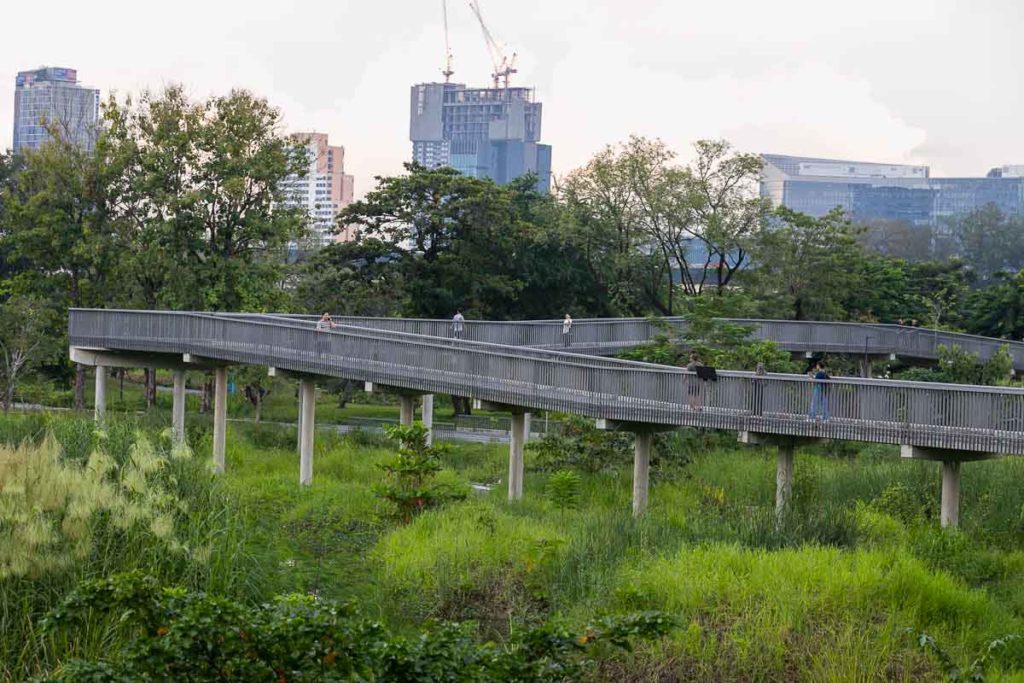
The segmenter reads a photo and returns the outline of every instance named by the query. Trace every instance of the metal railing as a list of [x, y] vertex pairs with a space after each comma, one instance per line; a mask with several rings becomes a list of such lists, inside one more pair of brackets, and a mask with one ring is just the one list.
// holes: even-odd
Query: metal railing
[[609, 359], [343, 325], [331, 331], [317, 331], [310, 325], [265, 318], [151, 311], [72, 310], [68, 324], [71, 345], [122, 351], [193, 355], [227, 362], [274, 366], [297, 373], [348, 378], [425, 392], [461, 395], [536, 410], [549, 410], [642, 425], [692, 426], [776, 434], [904, 444], [942, 449], [1024, 454], [1024, 389], [844, 378], [820, 382], [798, 375], [720, 372], [718, 382], [703, 382], [682, 369]]
[[[909, 359], [938, 360], [939, 346], [958, 346], [986, 361], [1004, 345], [1011, 356], [1015, 370], [1024, 370], [1024, 342], [1008, 340], [908, 326], [862, 323], [749, 319], [722, 319], [726, 322], [751, 326], [751, 338], [776, 342], [782, 349], [793, 352], [832, 353], [877, 356], [895, 354]], [[654, 320], [642, 318], [587, 319], [574, 320], [567, 350], [586, 353], [611, 353], [649, 341], [664, 329], [660, 325], [667, 325], [677, 333], [684, 332], [686, 321], [677, 317]], [[562, 320], [515, 321], [488, 321], [466, 320], [458, 338], [496, 344], [551, 349], [563, 349]], [[335, 317], [337, 323], [388, 331], [446, 338], [456, 338], [451, 320], [396, 318]], [[315, 320], [315, 316], [276, 315], [283, 320]]]

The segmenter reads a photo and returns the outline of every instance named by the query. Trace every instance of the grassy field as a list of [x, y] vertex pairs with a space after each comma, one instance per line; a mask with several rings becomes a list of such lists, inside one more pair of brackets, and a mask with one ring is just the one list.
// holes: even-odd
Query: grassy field
[[[380, 465], [394, 459], [395, 445], [366, 434], [317, 439], [314, 484], [300, 489], [294, 430], [233, 425], [229, 433], [226, 476], [215, 480], [206, 471], [210, 437], [203, 424], [189, 427], [194, 458], [174, 457], [162, 424], [118, 419], [105, 434], [97, 434], [86, 419], [30, 416], [0, 419], [0, 441], [10, 445], [54, 435], [53, 447], [69, 472], [99, 449], [119, 464], [120, 489], [108, 494], [106, 513], [129, 510], [142, 522], [116, 530], [98, 522], [82, 556], [60, 543], [47, 547], [49, 556], [70, 558], [18, 574], [0, 549], [0, 659], [5, 680], [17, 680], [55, 665], [70, 643], [49, 641], [34, 625], [80, 579], [141, 568], [164, 581], [256, 603], [292, 591], [353, 602], [398, 631], [410, 631], [431, 620], [470, 621], [482, 638], [500, 641], [519, 626], [546, 623], [580, 624], [608, 614], [657, 609], [673, 616], [679, 625], [669, 637], [601, 660], [591, 676], [599, 681], [958, 680], [945, 672], [942, 654], [966, 670], [997, 637], [1024, 632], [1024, 462], [1013, 459], [968, 464], [963, 471], [962, 532], [944, 532], [936, 527], [940, 473], [934, 463], [901, 461], [890, 448], [864, 447], [856, 452], [802, 451], [797, 455], [793, 513], [778, 524], [774, 517], [774, 452], [739, 448], [718, 439], [671, 438], [661, 441], [648, 516], [636, 521], [629, 515], [631, 482], [628, 458], [579, 477], [577, 506], [548, 490], [552, 478], [528, 451], [524, 501], [510, 505], [505, 499], [506, 449], [498, 446], [459, 444], [446, 451], [438, 478], [467, 496], [400, 525], [372, 488], [382, 480]], [[1024, 643], [1012, 640], [986, 661], [987, 680], [1024, 682]], [[73, 645], [81, 653], [110, 647], [109, 625], [99, 621]], [[12, 476], [10, 447], [0, 459], [0, 485]], [[139, 435], [153, 457], [173, 464], [149, 469]], [[921, 633], [931, 635], [941, 653], [920, 648]], [[493, 485], [489, 492], [472, 489], [470, 483]]]

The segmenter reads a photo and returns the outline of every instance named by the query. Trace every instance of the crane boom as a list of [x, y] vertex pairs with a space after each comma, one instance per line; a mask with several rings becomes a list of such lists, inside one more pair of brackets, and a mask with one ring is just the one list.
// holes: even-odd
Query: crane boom
[[504, 87], [508, 88], [511, 75], [517, 72], [515, 68], [516, 52], [508, 57], [498, 42], [494, 39], [483, 18], [479, 6], [479, 1], [470, 0], [469, 5], [481, 27], [494, 69], [492, 75], [494, 87], [498, 88], [503, 82]]
[[445, 82], [448, 83], [453, 73], [453, 56], [450, 48], [447, 11], [447, 0], [442, 0], [442, 7], [444, 30], [445, 52], [445, 58], [444, 67], [441, 72], [445, 77]]

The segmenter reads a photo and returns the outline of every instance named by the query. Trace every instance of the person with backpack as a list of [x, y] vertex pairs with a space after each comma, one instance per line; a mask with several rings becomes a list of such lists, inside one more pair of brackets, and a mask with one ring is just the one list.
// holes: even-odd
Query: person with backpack
[[826, 370], [823, 361], [817, 361], [813, 369], [812, 378], [814, 382], [808, 416], [809, 419], [823, 420], [829, 420], [829, 387], [827, 383], [831, 378]]

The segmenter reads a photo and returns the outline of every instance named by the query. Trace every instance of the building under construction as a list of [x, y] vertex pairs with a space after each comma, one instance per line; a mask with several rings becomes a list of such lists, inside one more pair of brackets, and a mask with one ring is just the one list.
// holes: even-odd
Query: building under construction
[[510, 76], [515, 73], [515, 54], [508, 56], [494, 39], [481, 16], [478, 3], [469, 3], [480, 24], [494, 65], [493, 88], [467, 88], [464, 84], [448, 82], [453, 73], [451, 52], [448, 46], [446, 3], [442, 3], [445, 20], [445, 82], [424, 83], [413, 86], [411, 91], [410, 138], [413, 144], [413, 160], [429, 168], [448, 166], [473, 177], [490, 178], [501, 185], [530, 172], [537, 176], [537, 190], [549, 192], [551, 176], [551, 146], [540, 143], [541, 134], [542, 104], [535, 101], [533, 88], [509, 86]]
[[537, 174], [537, 189], [545, 192], [549, 190], [551, 171], [551, 146], [540, 143], [542, 104], [533, 100], [533, 89], [523, 87], [471, 88], [455, 83], [424, 83], [412, 87], [410, 137], [413, 144], [413, 160], [427, 167], [450, 166], [467, 175], [492, 179], [501, 185], [528, 173]]

